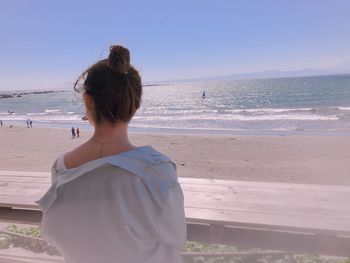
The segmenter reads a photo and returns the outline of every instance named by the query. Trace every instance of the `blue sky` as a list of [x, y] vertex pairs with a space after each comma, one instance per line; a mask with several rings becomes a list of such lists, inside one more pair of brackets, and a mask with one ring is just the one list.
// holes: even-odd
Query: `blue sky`
[[121, 43], [130, 49], [133, 63], [140, 71], [145, 82], [172, 79], [213, 76], [275, 69], [280, 70], [295, 70], [307, 68], [336, 68], [350, 71], [350, 0], [266, 0], [246, 1], [223, 0], [211, 1], [201, 0], [151, 1], [83, 1], [65, 0], [55, 1], [33, 0], [5, 0], [1, 2], [0, 15], [0, 89], [49, 89], [66, 87], [88, 66], [97, 60], [107, 56], [109, 44]]

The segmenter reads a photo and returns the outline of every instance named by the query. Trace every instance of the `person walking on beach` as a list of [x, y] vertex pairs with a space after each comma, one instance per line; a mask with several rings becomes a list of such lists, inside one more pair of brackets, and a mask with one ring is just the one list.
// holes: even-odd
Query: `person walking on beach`
[[72, 138], [73, 140], [76, 136], [75, 129], [73, 126], [71, 129]]
[[79, 128], [76, 128], [77, 139], [78, 137], [79, 139], [80, 133], [80, 132]]
[[29, 119], [27, 119], [26, 122], [27, 128], [29, 128]]
[[1, 119], [0, 121], [0, 125], [3, 126], [3, 123]]
[[140, 106], [142, 93], [142, 84], [140, 74], [130, 63], [130, 51], [122, 46], [111, 46], [108, 58], [99, 61], [87, 69], [78, 79], [75, 84], [75, 90], [80, 92], [78, 85], [83, 81], [83, 99], [88, 119], [95, 131], [89, 140], [73, 150], [62, 155], [56, 160], [52, 170], [53, 184], [42, 198], [37, 201], [43, 213], [41, 225], [43, 238], [53, 243], [63, 256], [66, 262], [75, 263], [118, 262], [129, 263], [182, 263], [181, 253], [186, 243], [186, 224], [184, 210], [184, 196], [176, 174], [176, 165], [170, 158], [149, 146], [134, 146], [130, 141], [128, 135], [128, 124]]
[[29, 123], [31, 129], [32, 127], [32, 120], [29, 119]]

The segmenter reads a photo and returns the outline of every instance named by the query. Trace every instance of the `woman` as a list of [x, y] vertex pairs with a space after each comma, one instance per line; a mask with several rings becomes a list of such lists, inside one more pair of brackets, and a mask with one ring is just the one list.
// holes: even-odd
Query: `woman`
[[82, 89], [86, 112], [89, 121], [94, 127], [94, 134], [87, 142], [58, 158], [52, 169], [52, 186], [44, 196], [37, 202], [43, 211], [42, 232], [44, 238], [61, 252], [67, 263], [164, 262], [181, 262], [181, 253], [186, 241], [186, 226], [184, 213], [183, 194], [177, 179], [175, 164], [167, 157], [149, 146], [135, 147], [128, 139], [127, 125], [140, 105], [142, 92], [141, 79], [136, 69], [130, 65], [130, 55], [128, 49], [121, 46], [111, 46], [109, 57], [94, 64], [79, 77], [74, 88], [78, 91], [77, 85], [81, 79], [85, 81]]

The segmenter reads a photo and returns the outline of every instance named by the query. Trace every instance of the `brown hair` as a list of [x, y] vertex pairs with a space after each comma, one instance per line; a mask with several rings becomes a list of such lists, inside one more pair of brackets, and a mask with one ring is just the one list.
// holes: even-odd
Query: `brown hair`
[[[112, 123], [121, 122], [129, 122], [141, 104], [142, 88], [142, 83], [141, 78], [138, 72], [130, 63], [130, 54], [128, 49], [119, 45], [115, 45], [110, 47], [110, 53], [107, 59], [100, 60], [82, 73], [74, 84], [74, 90], [78, 92], [85, 92], [92, 97], [94, 104], [94, 112], [96, 122], [107, 121]], [[81, 80], [84, 80], [82, 89], [77, 87]]]

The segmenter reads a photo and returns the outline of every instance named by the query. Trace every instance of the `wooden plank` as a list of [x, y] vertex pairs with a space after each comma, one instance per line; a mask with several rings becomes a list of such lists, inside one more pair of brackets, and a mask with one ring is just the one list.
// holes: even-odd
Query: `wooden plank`
[[[287, 226], [291, 227], [308, 229], [309, 232], [316, 231], [315, 229], [326, 229], [334, 231], [349, 231], [349, 222], [348, 218], [339, 218], [335, 216], [323, 217], [317, 214], [312, 214], [300, 216], [300, 215], [294, 213], [286, 214], [270, 213], [266, 211], [265, 212], [250, 210], [252, 211], [241, 211], [236, 208], [232, 209], [228, 207], [225, 209], [219, 207], [207, 209], [204, 203], [199, 202], [199, 207], [190, 207], [188, 203], [194, 201], [190, 199], [186, 203], [186, 216], [189, 218], [199, 220], [203, 219], [202, 222], [213, 223], [220, 221], [223, 223], [234, 225], [238, 223], [246, 223], [246, 225], [254, 226], [265, 225], [272, 225], [276, 228], [286, 228]], [[39, 199], [42, 195], [31, 195], [30, 198], [27, 196], [15, 195], [17, 196], [9, 195], [1, 195], [1, 206], [10, 207], [37, 208], [37, 205], [32, 201]], [[318, 232], [324, 232], [323, 230]]]
[[[349, 232], [349, 220], [346, 218], [337, 218], [321, 217], [317, 215], [302, 216], [303, 222], [299, 215], [291, 214], [286, 215], [282, 214], [272, 214], [253, 211], [248, 212], [248, 211], [213, 209], [206, 209], [202, 207], [190, 207], [186, 204], [186, 216], [188, 219], [195, 220], [199, 222], [214, 223], [218, 224], [237, 225], [237, 223], [244, 223], [245, 226], [256, 227], [267, 225], [271, 225], [271, 229], [302, 229], [307, 232], [318, 232], [322, 233], [331, 231], [345, 234], [345, 230]], [[0, 206], [10, 207], [27, 208], [38, 209], [37, 205], [32, 202], [32, 200], [22, 196], [8, 196], [2, 198]], [[40, 195], [31, 197], [34, 199], [39, 199]]]
[[39, 177], [51, 177], [50, 173], [46, 172], [42, 172], [28, 171], [1, 171], [0, 169], [0, 176], [4, 176], [9, 175], [10, 177], [10, 175], [18, 177], [26, 177], [30, 176]]
[[[283, 190], [287, 189], [294, 190], [292, 189], [309, 190], [321, 190], [325, 191], [329, 193], [334, 192], [338, 193], [343, 191], [347, 193], [349, 192], [349, 186], [337, 185], [326, 185], [304, 184], [289, 183], [267, 182], [246, 181], [242, 181], [234, 180], [236, 181], [228, 180], [209, 179], [195, 178], [179, 177], [179, 182], [183, 185], [193, 185], [198, 186], [203, 185], [216, 186], [237, 187], [244, 190], [244, 186], [255, 191], [255, 188], [269, 189], [272, 185], [274, 189], [279, 189]], [[51, 174], [47, 172], [39, 172], [17, 171], [0, 171], [0, 176], [12, 176], [16, 178], [22, 177], [25, 178], [31, 177], [51, 179]]]
[[[265, 194], [269, 194], [269, 196], [279, 196], [279, 198], [290, 197], [293, 192], [295, 197], [301, 197], [306, 199], [311, 198], [312, 200], [317, 193], [325, 199], [330, 196], [333, 200], [339, 198], [344, 201], [347, 201], [350, 195], [349, 191], [349, 187], [339, 186], [310, 185], [300, 184], [286, 184], [276, 183], [256, 182], [234, 181], [217, 180], [185, 178], [179, 178], [183, 189], [186, 191], [209, 192], [222, 192], [227, 193], [232, 192], [236, 194], [241, 193], [254, 196], [265, 196]], [[0, 176], [0, 182], [5, 182], [11, 178], [17, 182], [27, 182], [33, 179], [27, 176], [34, 174], [31, 172], [27, 172], [28, 175], [24, 175], [22, 173], [18, 176], [14, 175], [10, 176]], [[46, 174], [45, 179], [36, 176], [34, 182], [42, 184], [50, 183], [50, 177], [49, 173], [41, 173]], [[5, 172], [0, 171], [0, 175]], [[341, 194], [341, 193], [347, 194], [345, 196]], [[233, 183], [236, 187], [232, 187]]]
[[186, 184], [190, 184], [198, 186], [205, 185], [218, 185], [236, 187], [243, 189], [246, 187], [253, 189], [256, 188], [270, 188], [273, 186], [274, 189], [292, 189], [296, 188], [302, 190], [320, 190], [332, 192], [343, 192], [348, 193], [349, 189], [349, 186], [337, 185], [328, 185], [306, 184], [287, 183], [269, 182], [244, 181], [234, 180], [226, 180], [210, 179], [179, 177], [179, 181], [182, 185]]
[[11, 200], [27, 203], [35, 205], [36, 203], [34, 202], [42, 197], [42, 195], [35, 193], [31, 195], [25, 195], [22, 193], [18, 193], [20, 194], [1, 194], [0, 197], [0, 202], [2, 201], [11, 202]]
[[45, 171], [45, 173], [41, 172], [5, 171], [0, 171], [0, 207], [8, 207], [30, 209], [35, 210], [39, 209], [38, 205], [34, 201], [40, 199], [43, 194], [48, 190], [51, 184], [51, 175]]
[[255, 211], [265, 213], [297, 214], [301, 216], [303, 215], [316, 214], [320, 216], [331, 216], [350, 218], [350, 207], [348, 203], [343, 203], [329, 202], [335, 204], [326, 204], [315, 198], [315, 200], [307, 200], [304, 202], [301, 200], [291, 198], [287, 200], [280, 200], [277, 198], [273, 198], [267, 197], [258, 199], [249, 197], [249, 196], [245, 198], [241, 196], [233, 196], [228, 194], [220, 193], [203, 194], [184, 191], [187, 206], [211, 209], [236, 210], [236, 209], [248, 211]]
[[0, 182], [15, 183], [30, 183], [47, 184], [51, 184], [51, 178], [37, 177], [24, 177], [6, 176], [0, 176]]
[[[300, 185], [294, 184], [294, 187], [289, 187], [285, 190], [285, 186], [281, 188], [279, 183], [268, 183], [267, 186], [264, 182], [264, 187], [256, 187], [256, 185], [260, 185], [260, 182], [233, 182], [235, 183], [239, 183], [239, 187], [234, 187], [221, 184], [223, 180], [217, 180], [195, 179], [201, 182], [206, 181], [215, 181], [216, 183], [192, 185], [187, 183], [188, 179], [193, 182], [193, 178], [182, 178], [184, 182], [181, 183], [183, 190], [187, 192], [212, 192], [216, 193], [220, 192], [225, 193], [244, 194], [244, 196], [250, 196], [265, 197], [267, 193], [270, 196], [277, 196], [278, 198], [291, 197], [295, 198], [302, 197], [304, 201], [306, 199], [314, 199], [315, 195], [321, 196], [324, 201], [330, 201], [326, 198], [333, 198], [330, 200], [345, 201], [349, 200], [350, 194], [349, 187], [346, 187], [346, 192], [340, 190], [345, 188], [343, 187], [339, 188], [338, 186], [327, 186], [327, 191], [319, 191], [324, 190], [322, 185], [320, 189], [312, 185]], [[19, 176], [12, 176], [16, 182], [31, 182], [32, 178], [23, 177]], [[45, 184], [50, 183], [50, 178], [45, 179], [35, 178], [35, 183]], [[4, 176], [0, 176], [0, 182], [6, 182], [6, 178], [4, 181]], [[308, 186], [308, 191], [304, 191], [304, 186]]]
[[40, 224], [42, 217], [42, 212], [39, 210], [30, 210], [16, 209], [4, 208], [0, 208], [0, 222], [14, 223], [21, 224], [27, 224], [40, 225]]
[[32, 200], [22, 196], [15, 196], [17, 197], [9, 196], [1, 196], [0, 199], [0, 207], [14, 207], [29, 208], [38, 209], [38, 205], [32, 201], [35, 200], [39, 200], [41, 196], [33, 196], [33, 198], [33, 200]]
[[[187, 185], [191, 184], [197, 186], [203, 185], [216, 186], [237, 187], [241, 189], [246, 188], [256, 190], [255, 188], [260, 188], [265, 189], [271, 188], [272, 184], [274, 189], [286, 189], [315, 190], [322, 190], [328, 192], [334, 192], [338, 193], [343, 191], [347, 193], [349, 192], [349, 186], [337, 185], [326, 185], [304, 184], [289, 183], [267, 182], [243, 181], [222, 180], [214, 179], [191, 178], [179, 177], [179, 182], [183, 185]], [[47, 172], [39, 172], [17, 171], [0, 171], [0, 176], [12, 176], [16, 178], [22, 177], [25, 178], [31, 177], [51, 179], [51, 174]]]
[[349, 219], [333, 219], [314, 217], [310, 217], [308, 225], [306, 221], [300, 221], [298, 216], [294, 216], [292, 215], [288, 217], [282, 215], [274, 214], [271, 215], [258, 212], [235, 211], [217, 210], [209, 210], [199, 207], [194, 207], [194, 208], [186, 206], [185, 209], [186, 217], [188, 221], [201, 223], [232, 226], [241, 226], [253, 228], [260, 228], [296, 231], [310, 233], [324, 233], [336, 235], [343, 235], [350, 236], [349, 225]]
[[232, 244], [238, 246], [241, 248], [250, 248], [252, 247], [264, 249], [275, 249], [286, 250], [290, 252], [301, 253], [310, 253], [334, 256], [341, 256], [346, 257], [350, 256], [350, 238], [340, 237], [332, 235], [320, 234], [312, 234], [296, 232], [276, 231], [271, 231], [270, 229], [254, 228], [232, 227], [222, 226], [221, 229], [217, 226], [213, 226], [204, 224], [193, 224], [189, 222], [187, 224], [187, 240], [197, 241], [210, 244], [219, 244], [217, 243]]
[[[289, 212], [293, 207], [297, 208], [306, 209], [308, 213], [314, 210], [318, 213], [321, 212], [333, 211], [339, 214], [350, 211], [350, 207], [348, 204], [348, 200], [350, 200], [350, 193], [348, 196], [339, 194], [337, 196], [344, 196], [335, 201], [333, 197], [324, 198], [322, 194], [319, 194], [313, 198], [310, 197], [306, 199], [303, 198], [299, 199], [302, 194], [297, 193], [287, 196], [281, 196], [273, 194], [269, 194], [267, 200], [266, 196], [267, 192], [261, 195], [252, 195], [239, 191], [234, 193], [227, 191], [204, 192], [188, 190], [185, 185], [183, 189], [188, 200], [193, 201], [199, 200], [202, 204], [206, 204], [211, 201], [214, 203], [216, 209], [220, 204], [224, 209], [228, 205], [234, 207], [241, 207], [243, 204], [249, 206], [256, 203], [256, 209], [265, 210], [271, 206], [272, 210], [278, 208], [279, 206], [286, 207]], [[31, 195], [37, 191], [38, 195], [43, 194], [49, 187], [49, 185], [37, 184], [35, 183], [23, 185], [18, 182], [9, 184], [0, 183], [0, 195], [17, 191], [21, 191], [25, 194]], [[223, 204], [219, 203], [221, 202], [226, 202]]]
[[23, 198], [4, 198], [0, 200], [0, 207], [17, 208], [34, 209], [34, 210], [39, 209], [38, 205], [31, 200], [27, 200]]
[[63, 263], [65, 262], [63, 258], [59, 256], [51, 256], [45, 253], [36, 254], [38, 252], [34, 252], [27, 249], [23, 253], [21, 249], [19, 254], [17, 249], [15, 250], [10, 248], [8, 251], [8, 249], [4, 250], [0, 250], [0, 263]]
[[0, 196], [7, 193], [8, 194], [13, 194], [20, 193], [22, 194], [30, 197], [32, 194], [36, 194], [38, 195], [43, 194], [45, 193], [48, 188], [49, 190], [50, 185], [42, 185], [42, 187], [41, 187], [38, 185], [32, 185], [34, 184], [26, 185], [10, 185], [7, 187], [3, 187], [0, 183]]
[[[349, 212], [349, 207], [347, 203], [344, 207], [337, 205], [323, 206], [310, 202], [304, 202], [296, 203], [292, 200], [287, 201], [278, 199], [272, 200], [271, 198], [263, 200], [258, 199], [240, 198], [238, 194], [233, 198], [225, 193], [218, 193], [207, 195], [203, 195], [200, 193], [191, 193], [184, 191], [186, 199], [186, 207], [198, 207], [209, 210], [212, 209], [218, 209], [234, 211], [258, 212], [265, 214], [269, 214], [269, 218], [274, 213], [287, 216], [292, 215], [299, 215], [301, 219], [305, 214], [307, 219], [314, 214], [317, 218], [322, 216], [340, 218], [344, 217], [349, 218], [349, 213], [345, 214], [345, 211]], [[44, 194], [47, 189], [46, 187], [39, 188], [34, 185], [33, 188], [26, 188], [22, 186], [18, 188], [6, 188], [1, 190], [0, 198], [7, 198], [15, 195], [17, 200], [19, 198], [19, 193], [23, 200], [34, 200], [34, 198], [40, 198], [42, 194]]]
[[273, 197], [284, 198], [297, 198], [305, 200], [312, 199], [312, 201], [316, 197], [322, 197], [322, 200], [327, 201], [328, 197], [332, 200], [341, 201], [347, 201], [350, 196], [349, 186], [347, 191], [339, 191], [336, 189], [328, 191], [321, 189], [312, 189], [306, 190], [297, 188], [283, 189], [276, 187], [275, 188], [273, 184], [268, 187], [262, 188], [258, 188], [253, 185], [249, 187], [236, 187], [221, 185], [197, 185], [191, 184], [181, 183], [182, 189], [188, 192], [197, 192], [205, 194], [208, 193], [221, 193], [237, 195], [252, 196], [259, 198], [266, 197], [266, 194]]

